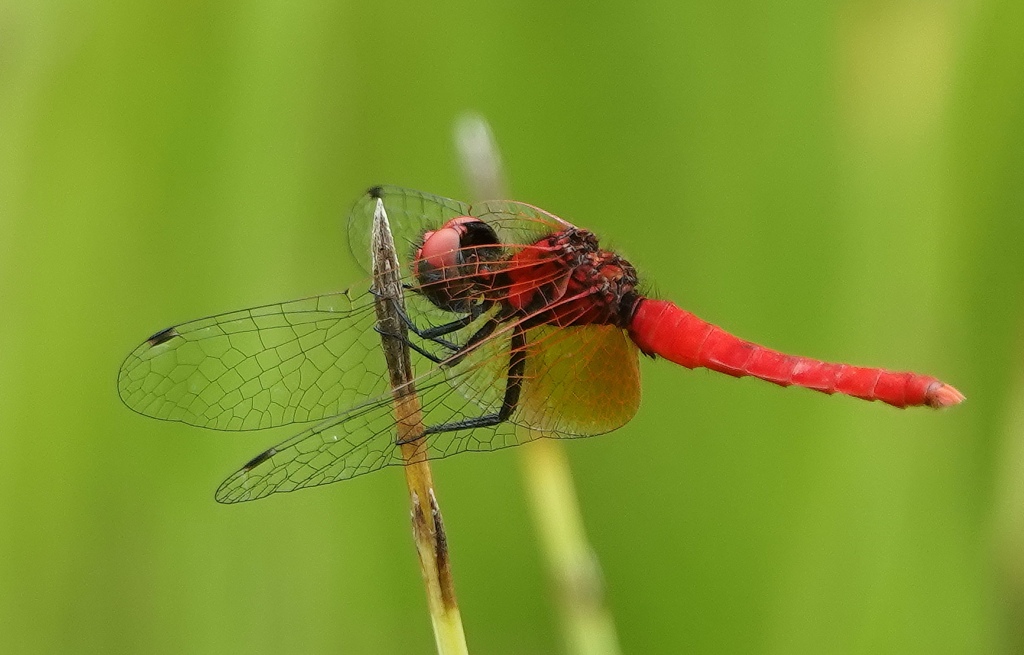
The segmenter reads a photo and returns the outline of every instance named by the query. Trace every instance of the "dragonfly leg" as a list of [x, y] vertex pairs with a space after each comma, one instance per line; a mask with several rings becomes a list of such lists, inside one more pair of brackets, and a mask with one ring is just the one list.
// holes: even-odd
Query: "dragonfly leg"
[[471, 348], [489, 336], [494, 330], [498, 323], [494, 320], [489, 320], [474, 333], [463, 347], [444, 340], [435, 338], [429, 340], [451, 351], [451, 354], [444, 356], [435, 355], [415, 343], [405, 335], [385, 331], [375, 324], [374, 329], [378, 334], [403, 341], [407, 346], [436, 364], [444, 364], [448, 366], [453, 366], [459, 363], [468, 351]]
[[447, 362], [447, 366], [454, 366], [461, 362], [470, 349], [491, 335], [498, 325], [498, 323], [494, 318], [484, 323], [469, 339], [465, 345], [457, 349], [453, 355]]
[[484, 300], [472, 306], [470, 312], [465, 316], [461, 318], [442, 325], [424, 329], [418, 329], [404, 312], [399, 312], [400, 316], [406, 322], [410, 329], [423, 338], [440, 342], [437, 337], [448, 335], [469, 325], [478, 318], [493, 305], [492, 301]]
[[[419, 328], [402, 306], [395, 305], [394, 309], [399, 318], [407, 328], [421, 338], [429, 340], [453, 351], [459, 350], [460, 346], [440, 337], [453, 333], [469, 325], [495, 304], [489, 300], [483, 300], [471, 306], [469, 314], [445, 324], [428, 328]], [[378, 293], [371, 289], [371, 293], [379, 297]], [[389, 296], [388, 300], [394, 302]]]
[[[383, 336], [400, 340], [408, 347], [429, 360], [436, 364], [440, 364], [446, 361], [448, 357], [440, 357], [432, 353], [420, 346], [404, 335], [388, 332], [375, 325], [373, 330]], [[452, 347], [451, 350], [457, 350], [457, 347]]]
[[510, 357], [506, 387], [501, 407], [498, 412], [438, 425], [426, 427], [422, 435], [495, 426], [508, 420], [518, 405], [522, 389], [526, 359], [526, 342], [525, 329], [521, 326], [516, 326], [511, 337], [510, 350]]
[[[407, 346], [436, 364], [443, 364], [448, 367], [456, 365], [461, 362], [470, 349], [488, 337], [498, 325], [497, 321], [492, 319], [483, 324], [479, 330], [473, 334], [464, 346], [458, 346], [454, 344], [440, 343], [442, 347], [448, 348], [452, 353], [446, 356], [437, 356], [415, 343], [405, 335], [385, 331], [375, 324], [374, 329], [378, 334], [403, 341]], [[437, 344], [437, 340], [432, 340]]]

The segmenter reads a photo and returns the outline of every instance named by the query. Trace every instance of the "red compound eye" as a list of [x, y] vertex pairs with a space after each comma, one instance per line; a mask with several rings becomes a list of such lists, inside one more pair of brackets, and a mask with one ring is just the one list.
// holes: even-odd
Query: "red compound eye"
[[467, 216], [462, 216], [450, 220], [437, 230], [425, 232], [423, 244], [414, 255], [417, 262], [422, 262], [433, 268], [442, 270], [460, 264], [458, 250], [464, 246], [462, 242], [463, 238], [469, 231], [468, 224], [477, 223], [483, 224], [478, 218]]

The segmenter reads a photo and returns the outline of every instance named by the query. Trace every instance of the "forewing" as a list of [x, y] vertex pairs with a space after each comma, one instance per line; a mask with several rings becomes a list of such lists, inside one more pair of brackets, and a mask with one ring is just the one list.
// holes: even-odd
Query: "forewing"
[[515, 201], [503, 200], [490, 200], [471, 204], [471, 215], [479, 218], [494, 227], [501, 241], [510, 244], [530, 244], [549, 234], [572, 227], [570, 223], [552, 214], [534, 206]]
[[357, 201], [350, 212], [348, 224], [350, 250], [354, 258], [367, 273], [372, 273], [371, 250], [371, 231], [378, 197], [383, 201], [402, 270], [409, 270], [415, 250], [422, 242], [422, 236], [425, 231], [437, 229], [450, 219], [460, 216], [470, 215], [470, 206], [466, 203], [418, 191], [390, 186], [378, 186], [372, 188]]
[[385, 185], [372, 188], [357, 201], [349, 216], [349, 241], [353, 256], [367, 273], [371, 271], [370, 250], [370, 235], [377, 198], [382, 199], [386, 210], [402, 268], [409, 271], [416, 248], [421, 245], [424, 232], [437, 229], [450, 219], [461, 216], [475, 216], [493, 226], [501, 243], [511, 246], [530, 244], [551, 233], [569, 227], [569, 223], [539, 208], [515, 201], [491, 200], [471, 204], [414, 190]]
[[386, 388], [379, 335], [372, 329], [375, 319], [372, 295], [343, 292], [223, 314], [185, 323], [158, 333], [135, 349], [123, 363], [118, 376], [119, 397], [132, 409], [147, 416], [221, 430], [244, 430], [268, 428], [290, 423], [319, 420], [332, 416], [368, 397], [380, 395]]

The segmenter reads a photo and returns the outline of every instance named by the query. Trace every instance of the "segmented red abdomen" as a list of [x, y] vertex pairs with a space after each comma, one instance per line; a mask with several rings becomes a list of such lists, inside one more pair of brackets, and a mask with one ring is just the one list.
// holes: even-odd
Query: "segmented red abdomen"
[[630, 337], [645, 354], [660, 356], [689, 368], [703, 367], [737, 377], [750, 375], [782, 386], [797, 385], [829, 394], [836, 392], [867, 400], [878, 400], [899, 407], [926, 405], [936, 408], [960, 403], [965, 397], [954, 388], [934, 378], [909, 372], [894, 372], [878, 368], [865, 368], [785, 354], [741, 339], [705, 321], [667, 301], [644, 299], [639, 304], [629, 327]]

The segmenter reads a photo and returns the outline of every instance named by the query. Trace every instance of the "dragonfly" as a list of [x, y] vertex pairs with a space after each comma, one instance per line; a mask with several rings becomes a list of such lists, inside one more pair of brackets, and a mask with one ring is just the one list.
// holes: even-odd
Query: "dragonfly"
[[[957, 389], [933, 377], [824, 361], [786, 354], [739, 338], [668, 301], [644, 296], [635, 267], [616, 253], [602, 248], [594, 234], [530, 204], [503, 200], [468, 203], [397, 187], [378, 185], [354, 204], [347, 224], [352, 257], [368, 272], [372, 271], [370, 235], [378, 200], [383, 203], [396, 241], [402, 283], [401, 330], [382, 329], [374, 309], [379, 297], [369, 280], [339, 292], [215, 315], [161, 330], [143, 342], [122, 362], [117, 381], [120, 398], [131, 409], [146, 416], [221, 431], [261, 430], [297, 423], [309, 424], [303, 431], [253, 457], [220, 485], [214, 497], [222, 503], [234, 503], [348, 479], [393, 465], [515, 446], [541, 437], [578, 438], [611, 432], [631, 420], [640, 405], [640, 355], [662, 358], [691, 369], [701, 367], [736, 377], [751, 376], [779, 385], [881, 401], [895, 407], [956, 405], [965, 399]], [[401, 453], [393, 393], [380, 339], [401, 339], [409, 348], [415, 392], [423, 409], [414, 456]]]

